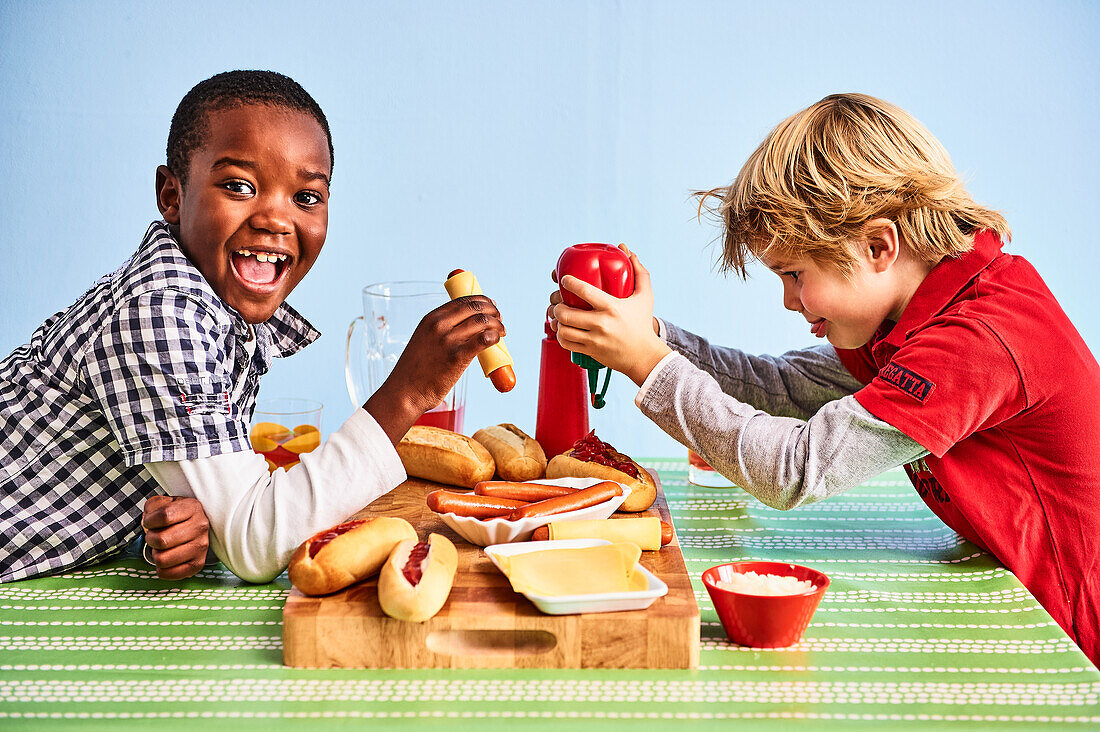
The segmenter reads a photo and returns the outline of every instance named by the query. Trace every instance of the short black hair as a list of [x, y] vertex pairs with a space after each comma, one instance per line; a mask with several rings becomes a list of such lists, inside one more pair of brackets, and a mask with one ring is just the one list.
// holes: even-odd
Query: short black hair
[[330, 165], [334, 161], [332, 138], [327, 120], [321, 108], [305, 89], [291, 78], [273, 71], [253, 70], [236, 70], [217, 74], [195, 85], [182, 99], [172, 118], [167, 144], [167, 167], [185, 184], [192, 155], [203, 143], [207, 130], [207, 117], [210, 112], [236, 108], [252, 104], [261, 104], [301, 111], [315, 118], [325, 133], [330, 154]]

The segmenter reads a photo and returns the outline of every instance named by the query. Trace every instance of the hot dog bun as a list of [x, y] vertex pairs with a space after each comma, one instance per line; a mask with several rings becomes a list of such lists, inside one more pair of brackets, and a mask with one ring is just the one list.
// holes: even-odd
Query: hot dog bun
[[410, 556], [418, 543], [416, 538], [400, 542], [390, 554], [380, 573], [378, 584], [378, 597], [381, 608], [389, 617], [408, 622], [423, 622], [436, 615], [446, 602], [451, 590], [457, 567], [457, 551], [452, 542], [444, 536], [432, 533], [427, 540], [427, 555], [418, 562], [413, 558], [421, 573], [419, 580], [413, 585], [407, 572]]
[[291, 583], [306, 595], [320, 595], [332, 593], [372, 575], [379, 570], [395, 546], [404, 539], [416, 539], [416, 532], [408, 521], [394, 517], [374, 517], [344, 523], [316, 534], [301, 544], [291, 558], [288, 569]]
[[553, 457], [547, 465], [546, 478], [589, 477], [619, 482], [631, 488], [631, 493], [618, 511], [639, 512], [648, 509], [656, 499], [656, 485], [651, 475], [641, 466], [635, 463], [639, 477], [635, 478], [624, 472], [608, 466], [593, 462], [579, 460], [566, 453]]
[[496, 468], [492, 455], [481, 443], [465, 435], [435, 427], [416, 425], [395, 446], [407, 474], [414, 477], [441, 483], [471, 488], [479, 482], [492, 478]]
[[505, 423], [480, 429], [473, 434], [473, 438], [485, 447], [492, 456], [496, 464], [496, 472], [503, 480], [521, 482], [543, 477], [547, 463], [545, 452], [539, 443], [513, 424]]

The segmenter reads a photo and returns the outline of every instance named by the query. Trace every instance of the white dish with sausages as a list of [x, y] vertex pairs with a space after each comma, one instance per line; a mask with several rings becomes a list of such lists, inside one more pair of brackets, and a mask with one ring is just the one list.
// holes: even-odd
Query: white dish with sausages
[[[631, 487], [620, 484], [623, 489], [623, 494], [600, 504], [577, 510], [547, 516], [535, 517], [512, 521], [502, 518], [480, 519], [448, 513], [439, 514], [444, 523], [470, 543], [484, 547], [491, 545], [527, 541], [536, 528], [554, 522], [609, 518], [630, 495]], [[583, 489], [606, 481], [599, 478], [560, 478], [538, 480], [529, 482]]]

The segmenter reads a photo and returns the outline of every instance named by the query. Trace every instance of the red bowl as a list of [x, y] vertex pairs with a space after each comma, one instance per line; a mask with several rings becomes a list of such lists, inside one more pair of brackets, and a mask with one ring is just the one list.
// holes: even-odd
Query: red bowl
[[[702, 575], [702, 579], [729, 639], [740, 645], [765, 648], [785, 647], [797, 643], [801, 638], [830, 582], [826, 575], [814, 569], [788, 563], [753, 561], [747, 561], [720, 565], [707, 569]], [[795, 595], [755, 595], [736, 592], [718, 587], [715, 582], [729, 582], [733, 574], [749, 572], [790, 576], [800, 580], [809, 580], [817, 590]]]

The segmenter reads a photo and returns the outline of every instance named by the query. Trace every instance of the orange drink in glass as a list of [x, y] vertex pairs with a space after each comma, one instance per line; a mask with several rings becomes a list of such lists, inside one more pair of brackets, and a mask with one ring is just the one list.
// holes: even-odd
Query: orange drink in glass
[[317, 448], [322, 440], [320, 431], [322, 404], [313, 400], [293, 398], [259, 399], [250, 431], [250, 441], [254, 451], [264, 456], [268, 464], [269, 473], [279, 469], [288, 470], [298, 463], [301, 455]]

